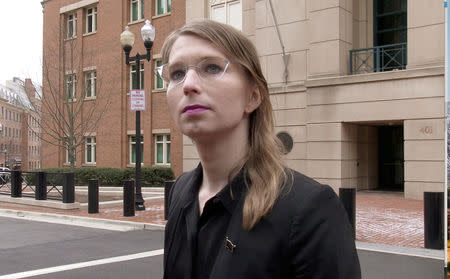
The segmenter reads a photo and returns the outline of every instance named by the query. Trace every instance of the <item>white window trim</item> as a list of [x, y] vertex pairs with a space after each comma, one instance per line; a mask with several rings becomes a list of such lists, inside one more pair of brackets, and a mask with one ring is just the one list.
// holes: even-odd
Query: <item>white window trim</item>
[[[68, 146], [66, 146], [65, 151], [65, 163], [64, 161], [63, 165], [70, 165], [69, 158], [68, 150]], [[76, 159], [77, 155], [76, 157], [77, 153], [76, 155], [77, 152], [75, 151], [74, 165], [76, 165]]]
[[[171, 144], [171, 140], [167, 141], [167, 136], [172, 136], [169, 134], [154, 134], [155, 146], [154, 145], [155, 151], [155, 165], [160, 165], [169, 166], [172, 164], [167, 162], [168, 156], [167, 148], [167, 144]], [[163, 161], [162, 163], [158, 163], [157, 160], [157, 145], [159, 144], [163, 144]], [[163, 136], [163, 140], [161, 141], [157, 141], [157, 137], [159, 136]]]
[[[155, 3], [155, 16], [159, 16], [166, 15], [171, 13], [172, 12], [168, 11], [168, 0], [162, 0], [164, 4], [163, 5], [163, 13], [158, 13], [158, 1], [156, 0]], [[176, 0], [172, 0], [171, 3], [171, 11], [172, 9], [172, 2]]]
[[[162, 60], [160, 59], [155, 59], [154, 62], [154, 75], [155, 73], [154, 82], [154, 91], [156, 92], [161, 91], [165, 91], [167, 88], [166, 82], [161, 78], [159, 76], [156, 70], [157, 66], [158, 67], [157, 63], [160, 62], [162, 63]], [[163, 86], [161, 87], [157, 87], [158, 79], [161, 79]]]
[[[133, 144], [136, 145], [136, 141], [132, 141], [132, 137], [136, 137], [136, 135], [134, 134], [130, 135], [129, 136], [129, 159], [128, 166], [134, 166], [137, 164], [133, 162], [132, 161], [132, 146]], [[141, 151], [143, 156], [144, 139], [143, 134], [142, 132], [141, 135], [142, 139], [141, 144], [142, 149]], [[141, 167], [143, 164], [143, 158], [141, 158]]]
[[[132, 84], [133, 78], [132, 77], [134, 72], [136, 72], [136, 70], [133, 71], [133, 67], [136, 68], [136, 63], [130, 64], [130, 68], [129, 66], [130, 72], [130, 90], [138, 90], [134, 88], [133, 89]], [[144, 89], [144, 83], [145, 71], [145, 67], [143, 63], [140, 63], [141, 70], [140, 68], [141, 75], [140, 78], [140, 83], [142, 84], [142, 88], [140, 89]]]
[[[85, 17], [86, 23], [85, 30], [85, 34], [92, 34], [97, 32], [97, 10], [97, 6], [93, 6], [91, 7], [87, 7], [85, 11], [86, 11], [86, 19]], [[89, 24], [89, 19], [88, 21], [89, 16], [90, 16], [94, 17], [92, 19], [92, 31], [89, 32], [88, 30]], [[92, 9], [92, 14], [90, 15], [88, 11]]]
[[[73, 39], [77, 37], [77, 13], [75, 12], [71, 13], [70, 12], [67, 16], [66, 27], [66, 33], [67, 31], [66, 39]], [[72, 20], [72, 36], [69, 36], [70, 32], [69, 24]], [[73, 16], [73, 18], [71, 19], [68, 18], [71, 16]]]
[[[77, 77], [75, 73], [70, 73], [65, 75], [65, 89], [66, 97], [67, 97], [69, 101], [76, 101], [77, 91], [76, 93], [77, 83]], [[69, 77], [72, 77], [71, 83], [72, 91], [72, 93], [70, 97], [68, 91], [69, 87], [69, 83], [68, 79]]]
[[[85, 164], [88, 165], [96, 165], [96, 137], [94, 136], [90, 136], [85, 138]], [[88, 157], [88, 146], [91, 146], [91, 153], [92, 151], [91, 157], [92, 161], [90, 162], [89, 163], [87, 159]], [[89, 143], [88, 144], [88, 139], [91, 139], [91, 142]]]
[[[92, 71], [87, 71], [84, 73], [85, 77], [85, 97], [84, 95], [85, 100], [87, 100], [96, 99], [97, 95], [97, 72], [94, 70], [90, 70]], [[91, 80], [90, 87], [89, 89], [87, 88], [88, 80]], [[88, 96], [87, 92], [90, 92], [90, 96]], [[94, 77], [92, 77], [92, 74], [94, 74]], [[94, 80], [94, 82], [91, 81]]]
[[229, 22], [229, 6], [238, 3], [240, 3], [241, 7], [241, 15], [240, 30], [242, 30], [242, 19], [243, 15], [242, 6], [242, 0], [222, 0], [218, 1], [210, 1], [213, 3], [210, 3], [209, 8], [209, 18], [213, 20], [212, 15], [213, 7], [223, 6], [225, 9], [225, 21], [224, 23], [231, 25], [235, 27], [237, 27]]
[[[145, 6], [143, 7], [144, 0], [130, 0], [130, 23], [132, 23], [144, 20], [145, 18], [145, 12], [144, 10], [144, 14], [141, 13], [143, 13], [142, 9], [144, 8], [145, 9]], [[133, 11], [132, 7], [134, 2], [138, 3], [137, 4], [138, 10], [137, 19], [133, 20]]]

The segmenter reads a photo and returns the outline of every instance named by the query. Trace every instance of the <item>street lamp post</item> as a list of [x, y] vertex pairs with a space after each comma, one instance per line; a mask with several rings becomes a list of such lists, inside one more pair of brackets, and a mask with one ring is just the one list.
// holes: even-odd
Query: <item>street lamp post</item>
[[[144, 59], [150, 62], [150, 51], [152, 47], [155, 35], [155, 28], [151, 25], [149, 20], [145, 20], [145, 24], [141, 29], [141, 33], [144, 44], [146, 48], [146, 54], [141, 56], [138, 52], [135, 56], [130, 56], [130, 52], [133, 46], [135, 38], [133, 33], [129, 29], [127, 25], [125, 30], [120, 36], [120, 41], [122, 45], [125, 55], [127, 65], [134, 61], [136, 64], [136, 80], [137, 86], [140, 90], [140, 61]], [[140, 111], [136, 109], [136, 146], [135, 151], [136, 151], [135, 174], [136, 194], [136, 198], [135, 202], [136, 210], [145, 210], [144, 200], [142, 196], [141, 187], [141, 141], [140, 118]]]

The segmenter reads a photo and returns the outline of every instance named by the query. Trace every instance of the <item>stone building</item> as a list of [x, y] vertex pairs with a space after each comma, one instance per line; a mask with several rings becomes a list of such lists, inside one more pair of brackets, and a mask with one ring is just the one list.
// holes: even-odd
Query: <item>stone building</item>
[[[199, 18], [209, 18], [228, 23], [243, 31], [256, 44], [264, 72], [269, 84], [278, 134], [290, 151], [285, 156], [288, 165], [323, 183], [331, 185], [336, 191], [341, 187], [352, 187], [359, 190], [368, 189], [394, 190], [403, 192], [405, 197], [421, 199], [424, 191], [444, 191], [445, 110], [444, 91], [444, 2], [437, 0], [329, 0], [325, 1], [303, 0], [186, 0], [186, 22]], [[186, 172], [195, 167], [199, 159], [191, 142], [184, 139], [183, 168]]]
[[[73, 123], [81, 127], [73, 138], [77, 145], [75, 163], [76, 167], [111, 167], [122, 168], [135, 166], [135, 112], [130, 110], [130, 89], [139, 89], [136, 80], [136, 72], [140, 73], [141, 81], [140, 88], [146, 91], [146, 110], [141, 113], [141, 133], [143, 137], [143, 166], [158, 165], [170, 166], [177, 176], [182, 173], [182, 138], [180, 133], [176, 131], [167, 110], [164, 82], [155, 75], [155, 67], [160, 65], [160, 50], [165, 37], [174, 29], [183, 25], [186, 17], [184, 1], [157, 0], [46, 0], [42, 1], [44, 22], [43, 44], [43, 109], [44, 121], [52, 123], [51, 114], [58, 106], [65, 114], [71, 107], [79, 107]], [[135, 34], [136, 40], [130, 55], [145, 54], [145, 48], [140, 35], [140, 30], [147, 18], [156, 27], [156, 36], [151, 52], [151, 61], [142, 61], [138, 71], [135, 65], [126, 66], [125, 57], [119, 39], [126, 26]], [[51, 144], [43, 143], [42, 154], [42, 167], [52, 167], [69, 165], [70, 159], [64, 143], [67, 139], [62, 136], [52, 136], [43, 131], [44, 135]], [[53, 96], [58, 96], [59, 102], [50, 103]], [[61, 125], [60, 131], [67, 130], [68, 126]]]

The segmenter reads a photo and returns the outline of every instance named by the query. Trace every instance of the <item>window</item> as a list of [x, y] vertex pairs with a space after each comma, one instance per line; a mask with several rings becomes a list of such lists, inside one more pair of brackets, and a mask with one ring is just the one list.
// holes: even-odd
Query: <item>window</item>
[[158, 164], [162, 164], [167, 165], [171, 163], [170, 148], [170, 135], [155, 135], [155, 163]]
[[96, 138], [94, 137], [87, 137], [85, 143], [85, 163], [88, 164], [95, 164], [96, 162]]
[[85, 98], [92, 98], [96, 96], [96, 71], [90, 71], [85, 74]]
[[135, 64], [130, 66], [130, 83], [131, 81], [130, 87], [131, 89], [143, 89], [144, 79], [144, 65], [142, 64], [140, 64], [140, 87], [138, 88], [137, 83], [136, 69], [136, 65]]
[[[136, 162], [136, 136], [130, 136], [130, 162], [131, 164], [135, 164]], [[141, 164], [143, 161], [143, 136], [141, 136], [141, 151], [140, 149], [141, 157]]]
[[144, 0], [131, 0], [130, 3], [131, 7], [130, 8], [131, 13], [130, 17], [131, 21], [135, 21], [140, 20], [144, 18]]
[[66, 90], [67, 98], [70, 100], [76, 99], [76, 75], [74, 74], [68, 74], [67, 76], [66, 74], [66, 79], [65, 84], [66, 82]]
[[[69, 164], [70, 164], [69, 151], [69, 143], [67, 139], [66, 144], [66, 153], [65, 151], [66, 155], [66, 162], [64, 163]], [[73, 159], [75, 165], [76, 162], [76, 152], [74, 152], [74, 157]]]
[[72, 13], [67, 16], [67, 37], [68, 39], [77, 37], [76, 36], [76, 33], [77, 17], [76, 13]]
[[216, 1], [210, 7], [210, 17], [211, 19], [219, 22], [228, 24], [234, 27], [239, 30], [242, 30], [242, 12], [241, 1], [232, 0], [234, 1], [226, 0]]
[[171, 9], [171, 0], [157, 0], [155, 1], [156, 5], [156, 15], [160, 15], [168, 13], [170, 13]]
[[91, 7], [93, 8], [88, 8], [86, 12], [86, 33], [90, 33], [98, 31], [97, 30], [97, 7]]
[[160, 60], [156, 60], [155, 63], [155, 89], [165, 89], [165, 85], [163, 80], [158, 73], [157, 74], [156, 68], [162, 65], [162, 61]]
[[374, 0], [374, 46], [380, 46], [394, 44], [405, 43], [407, 42], [407, 0]]

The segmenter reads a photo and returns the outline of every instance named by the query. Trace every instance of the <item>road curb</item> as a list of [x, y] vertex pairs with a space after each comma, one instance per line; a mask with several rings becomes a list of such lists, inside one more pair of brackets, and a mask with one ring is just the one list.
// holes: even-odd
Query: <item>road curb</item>
[[106, 219], [89, 217], [68, 215], [49, 213], [9, 209], [0, 209], [0, 216], [4, 217], [8, 217], [53, 223], [81, 226], [86, 227], [120, 231], [143, 230], [165, 230], [165, 225], [149, 223], [136, 222], [117, 220]]

